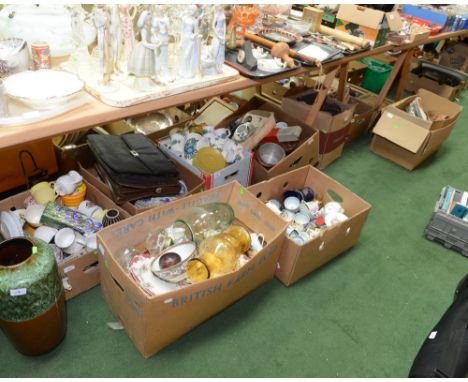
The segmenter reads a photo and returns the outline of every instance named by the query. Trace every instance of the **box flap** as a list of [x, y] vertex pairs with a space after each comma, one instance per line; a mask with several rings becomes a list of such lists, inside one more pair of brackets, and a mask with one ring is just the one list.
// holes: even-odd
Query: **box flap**
[[373, 133], [382, 137], [413, 153], [417, 153], [418, 151], [423, 145], [430, 133], [428, 129], [413, 123], [407, 119], [405, 113], [393, 108], [386, 108], [383, 112], [381, 117], [374, 128]]
[[403, 22], [401, 20], [400, 14], [396, 11], [392, 11], [394, 12], [390, 12], [386, 13], [386, 19], [388, 24], [391, 31], [397, 32], [401, 30], [403, 26]]
[[337, 14], [337, 18], [343, 20], [374, 29], [379, 29], [381, 24], [384, 19], [385, 13], [381, 11], [372, 9], [357, 5], [351, 4], [341, 4]]
[[[421, 97], [421, 103], [424, 110], [433, 114], [443, 114], [448, 116], [449, 118], [441, 123], [437, 123], [437, 126], [433, 127], [445, 126], [457, 119], [461, 112], [463, 108], [459, 105], [447, 99], [425, 89], [421, 88], [417, 90], [417, 96]], [[436, 122], [432, 124], [436, 125]]]

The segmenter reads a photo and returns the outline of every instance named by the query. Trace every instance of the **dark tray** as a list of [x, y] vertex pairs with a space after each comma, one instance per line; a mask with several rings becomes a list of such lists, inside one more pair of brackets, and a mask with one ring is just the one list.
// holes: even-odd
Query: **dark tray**
[[[302, 63], [298, 60], [294, 60], [296, 64], [296, 68], [290, 68], [286, 67], [273, 73], [264, 71], [257, 69], [253, 71], [247, 68], [241, 64], [237, 62], [237, 56], [238, 50], [228, 50], [227, 48], [225, 56], [225, 63], [230, 66], [237, 70], [244, 76], [253, 79], [262, 79], [277, 75], [283, 73], [292, 71], [300, 67]], [[269, 53], [266, 58], [272, 58], [269, 49], [262, 46], [263, 49]]]

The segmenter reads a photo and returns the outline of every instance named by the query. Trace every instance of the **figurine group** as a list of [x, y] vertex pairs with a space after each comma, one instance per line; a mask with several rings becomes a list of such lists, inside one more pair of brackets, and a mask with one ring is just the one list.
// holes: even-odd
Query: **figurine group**
[[193, 5], [185, 6], [181, 21], [179, 42], [177, 48], [178, 56], [177, 60], [171, 60], [177, 63], [177, 67], [171, 71], [169, 48], [170, 37], [170, 22], [167, 6], [161, 5], [146, 6], [139, 14], [136, 25], [140, 33], [140, 41], [136, 42], [133, 27], [133, 21], [137, 13], [137, 6], [122, 4], [96, 5], [92, 16], [97, 32], [97, 45], [99, 56], [99, 67], [102, 85], [110, 86], [111, 79], [125, 78], [129, 75], [134, 75], [134, 88], [143, 91], [151, 89], [156, 83], [167, 84], [176, 80], [185, 80], [204, 77], [204, 75], [221, 73], [225, 54], [226, 20], [223, 5], [215, 5], [211, 26], [211, 44], [207, 45], [200, 32], [200, 26], [205, 15], [204, 9]]

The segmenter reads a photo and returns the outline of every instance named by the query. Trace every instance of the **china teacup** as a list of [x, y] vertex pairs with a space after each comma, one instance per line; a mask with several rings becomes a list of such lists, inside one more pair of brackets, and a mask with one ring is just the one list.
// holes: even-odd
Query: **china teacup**
[[64, 253], [72, 254], [76, 254], [82, 252], [86, 244], [84, 237], [80, 233], [76, 232], [72, 229], [67, 227], [68, 228], [63, 228], [56, 233], [54, 239], [55, 245], [62, 249]]
[[88, 200], [83, 200], [78, 207], [78, 211], [89, 217], [93, 217], [98, 215], [104, 210], [99, 206], [94, 204]]
[[58, 193], [54, 189], [54, 182], [41, 182], [30, 188], [30, 192], [35, 201], [39, 204], [44, 205], [49, 202], [53, 202], [58, 197]]
[[294, 196], [290, 196], [285, 199], [283, 203], [285, 208], [290, 211], [295, 213], [299, 210], [300, 204], [300, 199]]
[[73, 178], [68, 175], [66, 175], [59, 177], [56, 181], [54, 187], [55, 191], [61, 196], [73, 194], [75, 191], [77, 187], [77, 183], [74, 182]]
[[219, 129], [215, 129], [214, 132], [217, 136], [224, 139], [229, 137], [230, 135], [230, 130], [226, 128], [217, 128]]
[[33, 235], [36, 238], [40, 239], [46, 243], [50, 243], [54, 237], [58, 230], [54, 228], [46, 226], [39, 226], [35, 231]]
[[42, 224], [40, 223], [41, 217], [45, 209], [44, 205], [39, 205], [35, 204], [37, 205], [31, 205], [26, 209], [25, 218], [26, 222], [33, 227], [37, 227]]

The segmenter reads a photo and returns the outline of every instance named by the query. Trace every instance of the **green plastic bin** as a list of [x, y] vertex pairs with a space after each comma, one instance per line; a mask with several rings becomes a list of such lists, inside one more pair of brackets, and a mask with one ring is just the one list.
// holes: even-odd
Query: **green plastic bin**
[[368, 66], [363, 78], [361, 85], [364, 88], [370, 91], [375, 93], [379, 93], [387, 80], [393, 67], [392, 66], [378, 60], [370, 58], [366, 58], [359, 60]]

